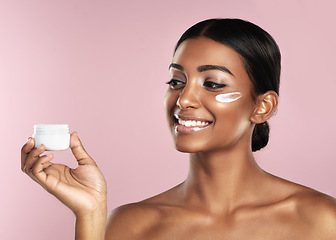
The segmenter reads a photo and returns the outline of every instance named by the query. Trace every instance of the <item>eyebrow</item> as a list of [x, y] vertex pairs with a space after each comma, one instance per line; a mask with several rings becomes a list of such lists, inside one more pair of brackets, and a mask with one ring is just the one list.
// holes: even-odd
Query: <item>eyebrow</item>
[[197, 70], [200, 72], [202, 72], [210, 70], [219, 70], [229, 74], [233, 76], [234, 76], [230, 70], [223, 66], [215, 65], [202, 65], [197, 68]]
[[[198, 72], [202, 72], [210, 70], [219, 70], [223, 72], [227, 73], [233, 76], [234, 76], [232, 72], [230, 70], [223, 66], [217, 65], [202, 65], [198, 67], [197, 68]], [[184, 68], [180, 64], [172, 63], [169, 65], [169, 69], [171, 68], [175, 68], [181, 71], [184, 71]]]
[[175, 68], [181, 71], [185, 71], [184, 70], [183, 66], [180, 65], [175, 63], [171, 63], [169, 66], [169, 70], [171, 68]]

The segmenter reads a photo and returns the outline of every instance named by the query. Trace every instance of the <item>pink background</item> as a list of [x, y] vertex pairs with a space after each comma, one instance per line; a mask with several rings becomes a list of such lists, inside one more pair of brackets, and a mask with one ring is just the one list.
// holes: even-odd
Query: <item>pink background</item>
[[[87, 150], [98, 163], [108, 182], [108, 206], [110, 210], [119, 205], [140, 200], [163, 191], [181, 182], [186, 177], [188, 166], [188, 156], [175, 151], [166, 125], [163, 104], [169, 65], [171, 60], [174, 46], [179, 37], [189, 26], [203, 19], [217, 17], [234, 17], [246, 19], [256, 23], [272, 34], [279, 44], [283, 58], [283, 67], [279, 109], [277, 115], [271, 119], [271, 136], [269, 146], [256, 156], [260, 165], [266, 170], [288, 179], [336, 196], [335, 180], [336, 130], [335, 97], [336, 81], [335, 76], [336, 58], [335, 1], [295, 0], [280, 1], [258, 0], [242, 1], [210, 0], [131, 1], [100, 1], [78, 0], [49, 1], [44, 0], [0, 0], [0, 76], [1, 132], [0, 145], [1, 157], [0, 190], [0, 239], [72, 239], [74, 222], [73, 214], [20, 171], [19, 149], [33, 132], [33, 125], [39, 123], [68, 123], [72, 131], [77, 130]], [[55, 161], [76, 165], [70, 151], [55, 153]]]

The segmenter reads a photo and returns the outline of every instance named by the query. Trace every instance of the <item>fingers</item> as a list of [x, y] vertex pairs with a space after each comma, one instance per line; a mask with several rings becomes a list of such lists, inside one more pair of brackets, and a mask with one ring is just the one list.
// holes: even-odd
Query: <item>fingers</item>
[[79, 165], [96, 165], [94, 161], [85, 150], [77, 134], [77, 132], [73, 132], [71, 135], [70, 140], [70, 147], [73, 154], [78, 162]]
[[25, 143], [21, 149], [21, 170], [24, 171], [25, 164], [27, 157], [30, 152], [34, 147], [35, 143], [33, 138], [30, 137], [26, 143]]
[[[32, 171], [35, 164], [40, 160], [40, 155], [45, 151], [45, 147], [43, 144], [36, 148], [33, 149], [27, 153], [24, 152], [32, 148], [28, 147], [23, 150], [23, 159], [24, 157], [26, 158], [22, 160], [23, 164], [23, 166], [22, 171], [24, 172], [34, 180], [36, 181], [36, 179]], [[30, 142], [29, 144], [31, 144]], [[25, 155], [26, 153], [26, 157]]]
[[49, 154], [42, 156], [38, 159], [30, 170], [30, 171], [32, 175], [38, 183], [40, 183], [44, 188], [47, 179], [47, 175], [45, 171], [46, 169], [52, 165], [52, 163], [50, 162], [53, 158], [53, 154], [51, 153], [50, 153]]
[[34, 148], [35, 143], [33, 138], [29, 138], [27, 142], [24, 145], [21, 150], [21, 170], [27, 174], [30, 178], [37, 182], [44, 187], [44, 182], [46, 179], [46, 174], [44, 170], [52, 165], [51, 160], [53, 159], [53, 155], [50, 153], [46, 155], [42, 156], [41, 155], [45, 150], [45, 146], [41, 144], [38, 148]]

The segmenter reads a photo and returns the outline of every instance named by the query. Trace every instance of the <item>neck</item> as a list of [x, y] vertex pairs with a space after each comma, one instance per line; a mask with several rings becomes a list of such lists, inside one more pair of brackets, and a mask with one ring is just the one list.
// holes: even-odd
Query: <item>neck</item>
[[239, 205], [242, 205], [252, 200], [257, 196], [255, 194], [261, 183], [260, 179], [266, 176], [256, 163], [250, 150], [242, 151], [239, 148], [239, 151], [230, 150], [230, 151], [225, 150], [215, 151], [204, 153], [194, 153], [190, 154], [190, 170], [187, 179], [184, 184], [186, 200], [190, 205], [203, 206], [211, 211], [231, 211]]

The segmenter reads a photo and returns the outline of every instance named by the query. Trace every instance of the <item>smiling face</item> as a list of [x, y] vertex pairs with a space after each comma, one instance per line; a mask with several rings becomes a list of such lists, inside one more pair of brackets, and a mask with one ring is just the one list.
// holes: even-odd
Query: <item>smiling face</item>
[[[166, 94], [165, 103], [168, 124], [173, 137], [176, 149], [183, 152], [202, 152], [226, 149], [230, 149], [234, 146], [250, 147], [253, 128], [251, 117], [256, 109], [256, 105], [252, 97], [253, 87], [240, 57], [240, 55], [230, 48], [222, 44], [205, 37], [196, 38], [185, 40], [178, 48], [175, 53], [170, 69], [170, 76], [169, 87]], [[229, 99], [220, 101], [219, 99]]]

